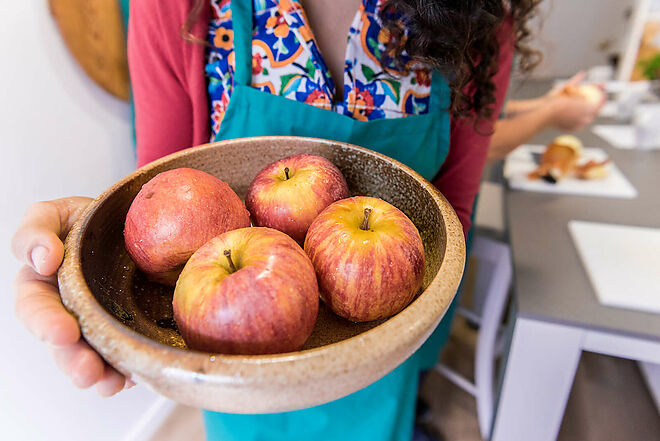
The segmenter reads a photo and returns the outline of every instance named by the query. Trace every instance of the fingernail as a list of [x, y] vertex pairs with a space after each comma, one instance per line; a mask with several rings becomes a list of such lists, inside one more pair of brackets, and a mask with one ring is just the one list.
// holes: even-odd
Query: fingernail
[[128, 378], [125, 383], [124, 390], [129, 389], [135, 386], [137, 384]]
[[38, 273], [42, 273], [43, 268], [48, 254], [48, 250], [46, 247], [39, 245], [34, 248], [31, 253], [31, 258], [33, 266]]

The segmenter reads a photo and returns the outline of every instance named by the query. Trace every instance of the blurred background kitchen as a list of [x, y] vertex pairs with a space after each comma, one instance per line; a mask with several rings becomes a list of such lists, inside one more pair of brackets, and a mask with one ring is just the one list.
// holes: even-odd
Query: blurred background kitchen
[[[591, 181], [568, 178], [555, 184], [527, 179], [527, 173], [537, 166], [547, 145], [564, 131], [545, 129], [520, 149], [487, 167], [476, 215], [475, 244], [463, 289], [464, 317], [455, 321], [452, 340], [437, 370], [425, 382], [422, 395], [430, 406], [425, 421], [449, 440], [642, 440], [660, 440], [660, 177], [660, 103], [660, 0], [544, 0], [533, 45], [544, 52], [543, 61], [530, 78], [514, 77], [510, 90], [511, 99], [537, 98], [580, 71], [605, 90], [607, 98], [596, 121], [574, 134], [584, 143], [581, 160], [608, 161], [607, 176]], [[5, 167], [1, 180], [0, 230], [2, 250], [8, 250], [10, 237], [29, 203], [76, 194], [94, 196], [135, 168], [131, 109], [127, 98], [127, 80], [122, 65], [121, 10], [113, 0], [4, 2], [0, 28], [2, 52], [0, 120]], [[201, 416], [138, 386], [111, 399], [101, 399], [91, 390], [76, 390], [44, 349], [14, 318], [11, 282], [19, 266], [8, 252], [0, 253], [0, 271], [6, 292], [0, 298], [0, 346], [5, 349], [0, 368], [0, 438], [10, 440], [145, 440], [203, 439]]]

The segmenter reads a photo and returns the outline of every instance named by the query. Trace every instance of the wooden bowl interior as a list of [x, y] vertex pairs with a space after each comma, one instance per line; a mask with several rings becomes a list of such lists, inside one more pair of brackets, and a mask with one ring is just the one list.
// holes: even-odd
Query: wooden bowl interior
[[[123, 232], [125, 217], [131, 203], [143, 184], [160, 172], [181, 167], [197, 168], [226, 181], [243, 199], [252, 179], [265, 165], [295, 153], [310, 153], [324, 156], [337, 165], [346, 178], [351, 194], [380, 197], [401, 209], [417, 226], [425, 246], [426, 266], [423, 290], [427, 287], [438, 271], [443, 260], [446, 240], [443, 219], [430, 194], [406, 170], [373, 153], [350, 146], [318, 140], [255, 140], [245, 139], [219, 145], [212, 144], [197, 148], [171, 158], [136, 174], [104, 197], [97, 210], [83, 227], [81, 252], [82, 268], [86, 283], [98, 302], [121, 323], [139, 333], [162, 344], [182, 348], [186, 346], [174, 324], [171, 304], [173, 289], [149, 281], [135, 266], [124, 247]], [[315, 328], [303, 349], [314, 348], [347, 339], [377, 326], [381, 321], [357, 324], [342, 319], [330, 312], [322, 303]]]

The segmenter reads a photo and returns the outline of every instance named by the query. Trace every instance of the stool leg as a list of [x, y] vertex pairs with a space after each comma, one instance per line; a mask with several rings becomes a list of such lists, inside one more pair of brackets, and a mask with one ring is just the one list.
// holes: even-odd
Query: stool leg
[[489, 260], [493, 265], [492, 277], [485, 294], [485, 300], [477, 342], [475, 357], [475, 381], [477, 401], [477, 411], [480, 430], [483, 439], [488, 439], [493, 416], [494, 398], [494, 369], [496, 354], [496, 343], [512, 277], [512, 267], [509, 247], [502, 243], [483, 238], [479, 238], [475, 243], [480, 259]]
[[562, 419], [582, 350], [582, 345], [586, 331], [580, 329], [523, 318], [517, 318], [506, 364], [503, 382], [493, 425], [491, 441], [511, 441], [515, 440], [554, 441], [557, 437]]

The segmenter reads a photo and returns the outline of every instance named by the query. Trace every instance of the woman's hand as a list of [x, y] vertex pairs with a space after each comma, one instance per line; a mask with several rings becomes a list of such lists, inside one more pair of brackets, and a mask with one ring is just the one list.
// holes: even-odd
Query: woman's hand
[[17, 316], [30, 331], [46, 344], [58, 367], [69, 376], [77, 387], [86, 388], [96, 385], [96, 389], [101, 396], [110, 396], [133, 384], [104, 361], [82, 338], [78, 324], [74, 317], [66, 311], [60, 300], [56, 273], [63, 260], [64, 252], [63, 240], [84, 208], [91, 202], [91, 198], [77, 197], [67, 198], [33, 204], [27, 211], [18, 229], [12, 239], [12, 251], [17, 258], [25, 263], [15, 279], [14, 290], [16, 294], [15, 311]]
[[565, 89], [579, 86], [586, 76], [586, 72], [579, 72], [568, 80], [555, 86], [545, 94], [537, 98], [525, 99], [509, 99], [505, 104], [505, 110], [506, 118], [510, 119], [525, 113], [537, 111], [540, 116], [543, 112], [543, 109], [551, 105], [558, 98], [564, 96]]
[[564, 82], [558, 84], [553, 87], [549, 92], [544, 95], [544, 99], [553, 98], [563, 94], [567, 88], [575, 87], [579, 87], [582, 82], [586, 79], [587, 75], [586, 71], [580, 71]]
[[592, 123], [597, 116], [604, 102], [599, 105], [594, 105], [582, 97], [564, 93], [569, 88], [575, 88], [579, 87], [586, 77], [586, 72], [579, 72], [567, 81], [556, 86], [543, 97], [544, 102], [552, 109], [550, 117], [549, 125], [561, 130], [572, 131], [577, 131]]
[[559, 95], [549, 99], [548, 104], [551, 110], [550, 116], [549, 125], [558, 129], [566, 131], [577, 131], [591, 124], [598, 115], [603, 104], [595, 105], [586, 100], [581, 97]]

